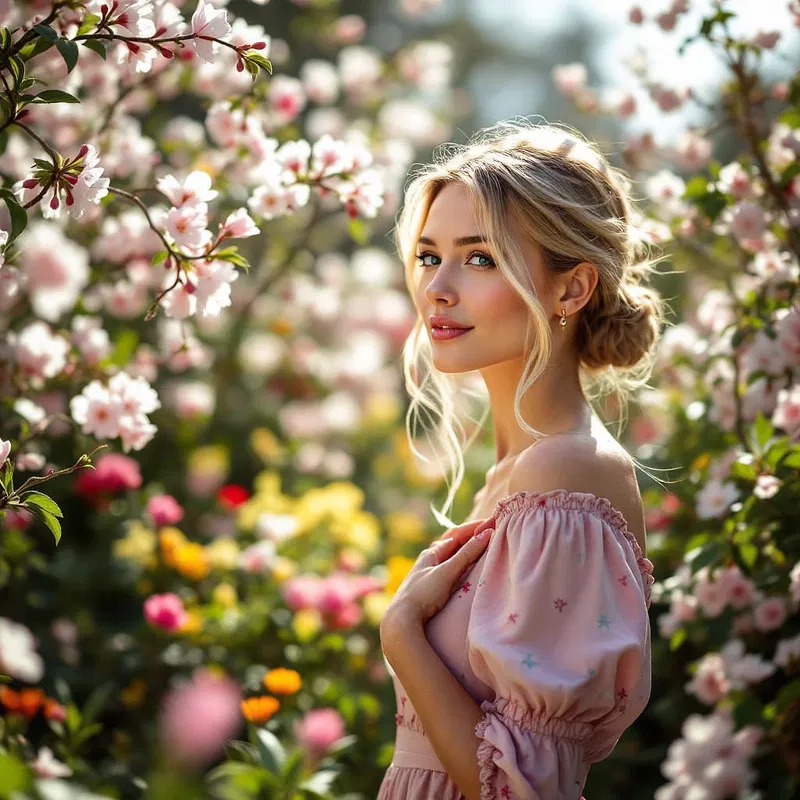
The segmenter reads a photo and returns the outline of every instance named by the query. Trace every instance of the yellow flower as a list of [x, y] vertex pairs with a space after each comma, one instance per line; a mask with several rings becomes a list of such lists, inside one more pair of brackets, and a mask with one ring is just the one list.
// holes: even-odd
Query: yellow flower
[[392, 595], [396, 592], [398, 588], [416, 561], [417, 560], [403, 556], [393, 556], [388, 559], [386, 566], [388, 571], [388, 579], [384, 591]]
[[417, 514], [408, 511], [400, 510], [386, 514], [385, 521], [389, 538], [394, 540], [413, 543], [422, 541], [424, 538], [424, 526], [423, 522]]
[[303, 642], [307, 642], [318, 632], [322, 625], [322, 618], [320, 612], [316, 609], [301, 609], [295, 612], [293, 617], [292, 626], [297, 637]]
[[339, 518], [331, 523], [330, 530], [332, 537], [340, 544], [353, 547], [368, 555], [372, 555], [380, 544], [380, 524], [378, 519], [374, 514], [364, 511], [359, 511], [346, 518]]
[[134, 708], [139, 706], [142, 702], [147, 691], [147, 684], [142, 678], [134, 678], [127, 686], [120, 691], [120, 699], [123, 705], [128, 708]]
[[240, 706], [243, 714], [248, 721], [258, 724], [266, 722], [277, 712], [280, 707], [280, 703], [276, 698], [268, 696], [256, 696], [241, 701]]
[[175, 569], [183, 575], [191, 579], [198, 580], [205, 578], [210, 571], [210, 565], [209, 560], [204, 548], [201, 544], [193, 542], [188, 542], [178, 546], [173, 553], [174, 565]]
[[194, 609], [189, 609], [184, 624], [180, 627], [179, 632], [183, 634], [188, 634], [190, 635], [199, 632], [203, 627], [203, 619], [199, 612]]
[[229, 468], [230, 460], [228, 447], [224, 445], [210, 445], [196, 448], [189, 455], [187, 461], [188, 468], [193, 471], [195, 470], [221, 473], [226, 475]]
[[283, 582], [294, 575], [297, 568], [295, 562], [285, 557], [276, 557], [273, 563], [271, 576], [279, 583]]
[[121, 538], [114, 541], [112, 545], [112, 551], [115, 557], [121, 560], [128, 560], [144, 567], [156, 567], [155, 551], [157, 543], [156, 533], [137, 520], [133, 520], [128, 523], [125, 535]]
[[396, 420], [401, 410], [400, 402], [394, 394], [379, 391], [373, 393], [367, 398], [365, 412], [365, 418], [364, 422], [368, 425], [382, 425], [390, 423]]
[[266, 689], [274, 694], [283, 694], [288, 695], [296, 693], [302, 686], [302, 681], [299, 673], [294, 670], [280, 667], [268, 671], [263, 680], [264, 685]]
[[270, 463], [279, 460], [283, 453], [283, 449], [277, 437], [267, 428], [261, 427], [253, 430], [250, 436], [250, 445], [254, 452], [266, 463]]
[[237, 566], [240, 550], [239, 546], [235, 540], [228, 536], [221, 536], [213, 541], [205, 547], [206, 555], [212, 568], [219, 569], [233, 569]]
[[162, 557], [167, 566], [175, 566], [175, 553], [178, 547], [186, 543], [187, 541], [182, 531], [175, 527], [171, 526], [166, 526], [160, 529], [158, 533]]
[[363, 608], [367, 621], [375, 627], [379, 626], [384, 616], [386, 610], [392, 600], [392, 596], [385, 591], [377, 591], [366, 595], [363, 600]]
[[220, 583], [212, 590], [212, 601], [223, 607], [230, 608], [235, 607], [238, 601], [236, 590], [232, 584], [228, 583]]

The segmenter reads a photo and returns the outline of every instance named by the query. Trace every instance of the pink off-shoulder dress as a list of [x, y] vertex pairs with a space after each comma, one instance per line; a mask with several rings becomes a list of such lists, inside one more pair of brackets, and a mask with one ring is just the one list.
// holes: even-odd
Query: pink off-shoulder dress
[[[580, 800], [590, 766], [610, 755], [623, 733], [644, 710], [651, 693], [650, 600], [654, 571], [622, 515], [607, 498], [573, 491], [557, 490], [540, 493], [521, 491], [498, 500], [494, 510], [495, 529], [487, 546], [440, 612], [425, 623], [428, 642], [484, 712], [475, 729], [482, 800]], [[387, 662], [397, 699], [395, 751], [376, 800], [463, 800], [464, 796], [444, 769], [394, 671]]]

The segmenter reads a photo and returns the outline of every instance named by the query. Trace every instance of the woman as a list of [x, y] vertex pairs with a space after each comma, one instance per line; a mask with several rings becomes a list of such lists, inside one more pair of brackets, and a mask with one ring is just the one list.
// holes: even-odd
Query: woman
[[589, 401], [612, 388], [620, 400], [650, 376], [664, 310], [658, 293], [642, 284], [655, 265], [635, 239], [626, 179], [584, 138], [551, 125], [500, 123], [426, 168], [410, 182], [396, 232], [408, 287], [420, 316], [403, 357], [413, 410], [423, 405], [442, 414], [439, 436], [460, 478], [464, 471], [456, 414], [460, 388], [449, 376], [478, 371], [487, 385], [498, 457], [468, 519], [423, 551], [392, 599], [381, 626], [382, 648], [396, 686], [398, 727], [394, 757], [379, 790], [378, 800], [536, 799], [581, 798], [590, 764], [606, 758], [649, 701], [651, 682], [649, 607], [654, 565], [647, 559], [642, 505], [632, 459], [593, 413]]

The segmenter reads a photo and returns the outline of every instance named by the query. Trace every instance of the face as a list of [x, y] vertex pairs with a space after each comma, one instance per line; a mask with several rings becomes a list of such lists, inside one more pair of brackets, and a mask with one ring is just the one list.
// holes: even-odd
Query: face
[[[480, 369], [524, 357], [528, 308], [500, 273], [495, 256], [480, 235], [465, 187], [458, 184], [448, 184], [437, 195], [430, 208], [416, 252], [418, 257], [415, 268], [416, 302], [431, 341], [434, 366], [443, 373], [459, 373]], [[537, 293], [548, 314], [556, 313], [557, 297], [551, 302], [545, 294], [545, 267], [539, 246], [521, 237], [520, 246], [533, 278]], [[445, 316], [472, 329], [453, 338], [435, 338], [430, 318], [433, 314]]]

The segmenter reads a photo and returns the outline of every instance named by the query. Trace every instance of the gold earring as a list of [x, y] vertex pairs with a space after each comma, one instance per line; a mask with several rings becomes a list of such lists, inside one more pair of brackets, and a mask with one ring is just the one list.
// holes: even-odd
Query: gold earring
[[563, 327], [567, 326], [566, 309], [562, 307], [561, 313], [562, 315], [560, 321], [560, 325]]

